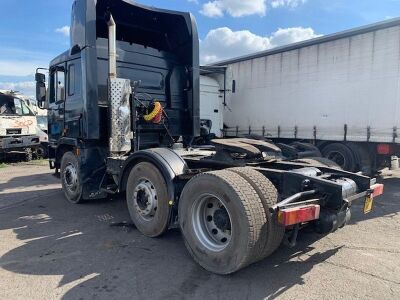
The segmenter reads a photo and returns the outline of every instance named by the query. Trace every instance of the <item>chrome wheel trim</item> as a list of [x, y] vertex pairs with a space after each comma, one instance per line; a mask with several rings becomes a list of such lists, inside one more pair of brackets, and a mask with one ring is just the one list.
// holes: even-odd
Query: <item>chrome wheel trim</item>
[[79, 186], [78, 179], [78, 175], [77, 171], [75, 167], [72, 163], [68, 163], [64, 171], [63, 177], [65, 186], [68, 190], [69, 192], [74, 193], [76, 192]]

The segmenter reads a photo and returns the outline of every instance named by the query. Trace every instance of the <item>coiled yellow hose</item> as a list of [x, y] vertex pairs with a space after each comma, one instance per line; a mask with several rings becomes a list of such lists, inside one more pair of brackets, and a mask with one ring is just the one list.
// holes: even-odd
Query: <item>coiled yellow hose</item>
[[154, 107], [152, 111], [149, 114], [145, 115], [144, 116], [144, 120], [148, 122], [151, 122], [158, 123], [161, 121], [162, 107], [160, 103], [161, 102], [156, 101], [155, 103], [154, 101]]

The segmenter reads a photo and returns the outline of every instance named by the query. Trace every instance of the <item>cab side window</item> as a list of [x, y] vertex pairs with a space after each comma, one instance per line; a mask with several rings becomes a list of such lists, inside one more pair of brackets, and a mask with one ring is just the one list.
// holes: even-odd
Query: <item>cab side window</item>
[[62, 71], [57, 71], [57, 94], [56, 101], [64, 101], [65, 99], [65, 73]]
[[70, 64], [68, 68], [68, 96], [72, 96], [75, 95], [75, 66], [74, 64]]
[[50, 88], [49, 103], [53, 103], [57, 101], [64, 101], [65, 99], [65, 75], [64, 71], [56, 70], [58, 71], [53, 71], [50, 75]]

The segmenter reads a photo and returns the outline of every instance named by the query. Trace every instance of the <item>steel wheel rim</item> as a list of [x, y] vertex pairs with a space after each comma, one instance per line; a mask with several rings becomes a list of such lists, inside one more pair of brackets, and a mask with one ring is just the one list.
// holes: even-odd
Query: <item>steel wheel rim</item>
[[208, 249], [215, 252], [221, 251], [229, 245], [232, 237], [232, 225], [230, 213], [223, 201], [215, 195], [211, 194], [203, 194], [194, 201], [192, 209], [192, 222], [195, 235], [202, 245]]
[[158, 205], [158, 199], [157, 192], [153, 183], [149, 180], [145, 178], [141, 178], [139, 182], [135, 188], [133, 195], [133, 199], [132, 199], [134, 207], [140, 217], [146, 221], [151, 221], [155, 217]]
[[75, 167], [72, 163], [68, 163], [64, 171], [64, 182], [67, 189], [72, 193], [76, 191], [78, 187], [78, 176], [77, 171]]

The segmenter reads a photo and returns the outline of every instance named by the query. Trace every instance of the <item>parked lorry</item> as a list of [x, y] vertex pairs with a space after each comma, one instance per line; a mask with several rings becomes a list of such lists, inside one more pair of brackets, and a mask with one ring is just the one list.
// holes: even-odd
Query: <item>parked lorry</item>
[[155, 237], [162, 235], [169, 228], [180, 226], [187, 249], [196, 261], [207, 270], [220, 274], [229, 274], [270, 255], [284, 239], [294, 245], [299, 230], [308, 224], [321, 233], [329, 233], [345, 225], [349, 221], [351, 204], [356, 200], [365, 201], [365, 212], [371, 211], [372, 199], [383, 192], [383, 186], [368, 177], [329, 167], [316, 161], [291, 161], [284, 158], [281, 149], [272, 143], [255, 139], [215, 139], [205, 146], [191, 148], [191, 141], [200, 134], [199, 103], [199, 42], [195, 20], [191, 14], [146, 7], [126, 0], [75, 0], [72, 7], [71, 46], [69, 50], [55, 58], [50, 64], [48, 89], [46, 93], [45, 74], [36, 73], [38, 104], [48, 110], [48, 126], [50, 167], [60, 172], [62, 187], [67, 200], [76, 204], [87, 200], [105, 197], [109, 194], [124, 193], [131, 218], [137, 229], [146, 236]]
[[25, 101], [12, 92], [8, 91], [0, 91], [0, 157], [4, 157], [8, 155], [23, 154], [26, 161], [32, 160], [32, 153], [36, 150], [40, 143], [37, 133], [37, 128], [36, 117], [30, 108], [26, 105]]
[[260, 135], [276, 142], [289, 144], [299, 140], [313, 143], [319, 148], [324, 156], [334, 161], [347, 171], [362, 171], [367, 174], [389, 165], [391, 155], [400, 155], [400, 140], [398, 136], [400, 125], [400, 18], [390, 20], [257, 53], [216, 63], [214, 66], [224, 67], [226, 72], [223, 76], [219, 73], [212, 75], [206, 72], [206, 76], [216, 79], [219, 83], [221, 91], [225, 91], [223, 102], [225, 109], [218, 116], [224, 120], [215, 122], [225, 126], [213, 128], [227, 137]]

